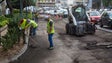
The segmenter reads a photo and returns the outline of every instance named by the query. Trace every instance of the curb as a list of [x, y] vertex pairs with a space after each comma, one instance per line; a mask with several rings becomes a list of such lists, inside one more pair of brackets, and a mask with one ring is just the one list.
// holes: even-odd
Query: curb
[[[0, 61], [0, 63], [9, 63], [16, 60], [23, 54], [24, 54], [28, 47], [29, 35], [27, 36], [26, 34], [25, 38], [26, 44], [24, 44], [23, 48], [15, 55], [13, 57], [4, 59], [5, 60]], [[25, 31], [25, 33], [29, 34], [29, 29]]]
[[8, 63], [18, 59], [27, 49], [27, 44], [25, 44], [23, 48], [20, 50], [18, 54], [13, 57], [9, 59], [6, 59], [2, 61], [0, 61], [0, 63]]

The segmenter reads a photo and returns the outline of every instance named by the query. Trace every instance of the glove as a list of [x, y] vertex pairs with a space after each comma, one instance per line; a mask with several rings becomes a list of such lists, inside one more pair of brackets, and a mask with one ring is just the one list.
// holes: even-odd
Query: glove
[[19, 26], [19, 30], [22, 30], [21, 26], [20, 28]]

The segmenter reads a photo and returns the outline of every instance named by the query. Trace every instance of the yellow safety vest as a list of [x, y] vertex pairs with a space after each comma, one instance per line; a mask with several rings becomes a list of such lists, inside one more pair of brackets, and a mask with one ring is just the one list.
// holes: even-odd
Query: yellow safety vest
[[[48, 33], [52, 34], [55, 33], [54, 27], [54, 23], [53, 20], [50, 19], [48, 23], [47, 24], [47, 29]], [[53, 22], [52, 26], [52, 30], [50, 32], [50, 24], [51, 20]]]
[[26, 26], [26, 28], [30, 26], [33, 26], [31, 27], [35, 28], [39, 25], [33, 20], [30, 20], [30, 24], [29, 22]]
[[23, 21], [20, 25], [21, 29], [25, 29], [26, 23], [26, 19], [23, 19]]

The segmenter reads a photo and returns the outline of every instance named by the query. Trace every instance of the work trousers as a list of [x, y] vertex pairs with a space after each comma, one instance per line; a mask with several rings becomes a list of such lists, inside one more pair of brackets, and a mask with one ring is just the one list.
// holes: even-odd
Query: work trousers
[[53, 39], [53, 34], [48, 34], [48, 38], [50, 45], [50, 47], [53, 47], [53, 41], [52, 37]]
[[36, 28], [31, 27], [30, 30], [30, 34], [34, 36], [35, 35], [36, 35], [37, 26]]

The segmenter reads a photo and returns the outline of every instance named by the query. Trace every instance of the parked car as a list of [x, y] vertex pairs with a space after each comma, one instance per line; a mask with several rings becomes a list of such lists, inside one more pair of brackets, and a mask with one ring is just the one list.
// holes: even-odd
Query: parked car
[[106, 25], [112, 28], [112, 11], [104, 11], [101, 17], [100, 23], [100, 27], [104, 27], [102, 26]]
[[67, 10], [63, 12], [63, 18], [67, 18], [68, 14], [68, 11]]
[[87, 14], [88, 12], [91, 22], [92, 22], [96, 24], [98, 23], [101, 17], [99, 12], [97, 11], [88, 11]]
[[42, 9], [35, 7], [37, 6], [29, 6], [27, 7], [26, 7], [22, 10], [26, 11], [26, 10], [30, 12], [31, 11], [32, 12], [36, 12]]

